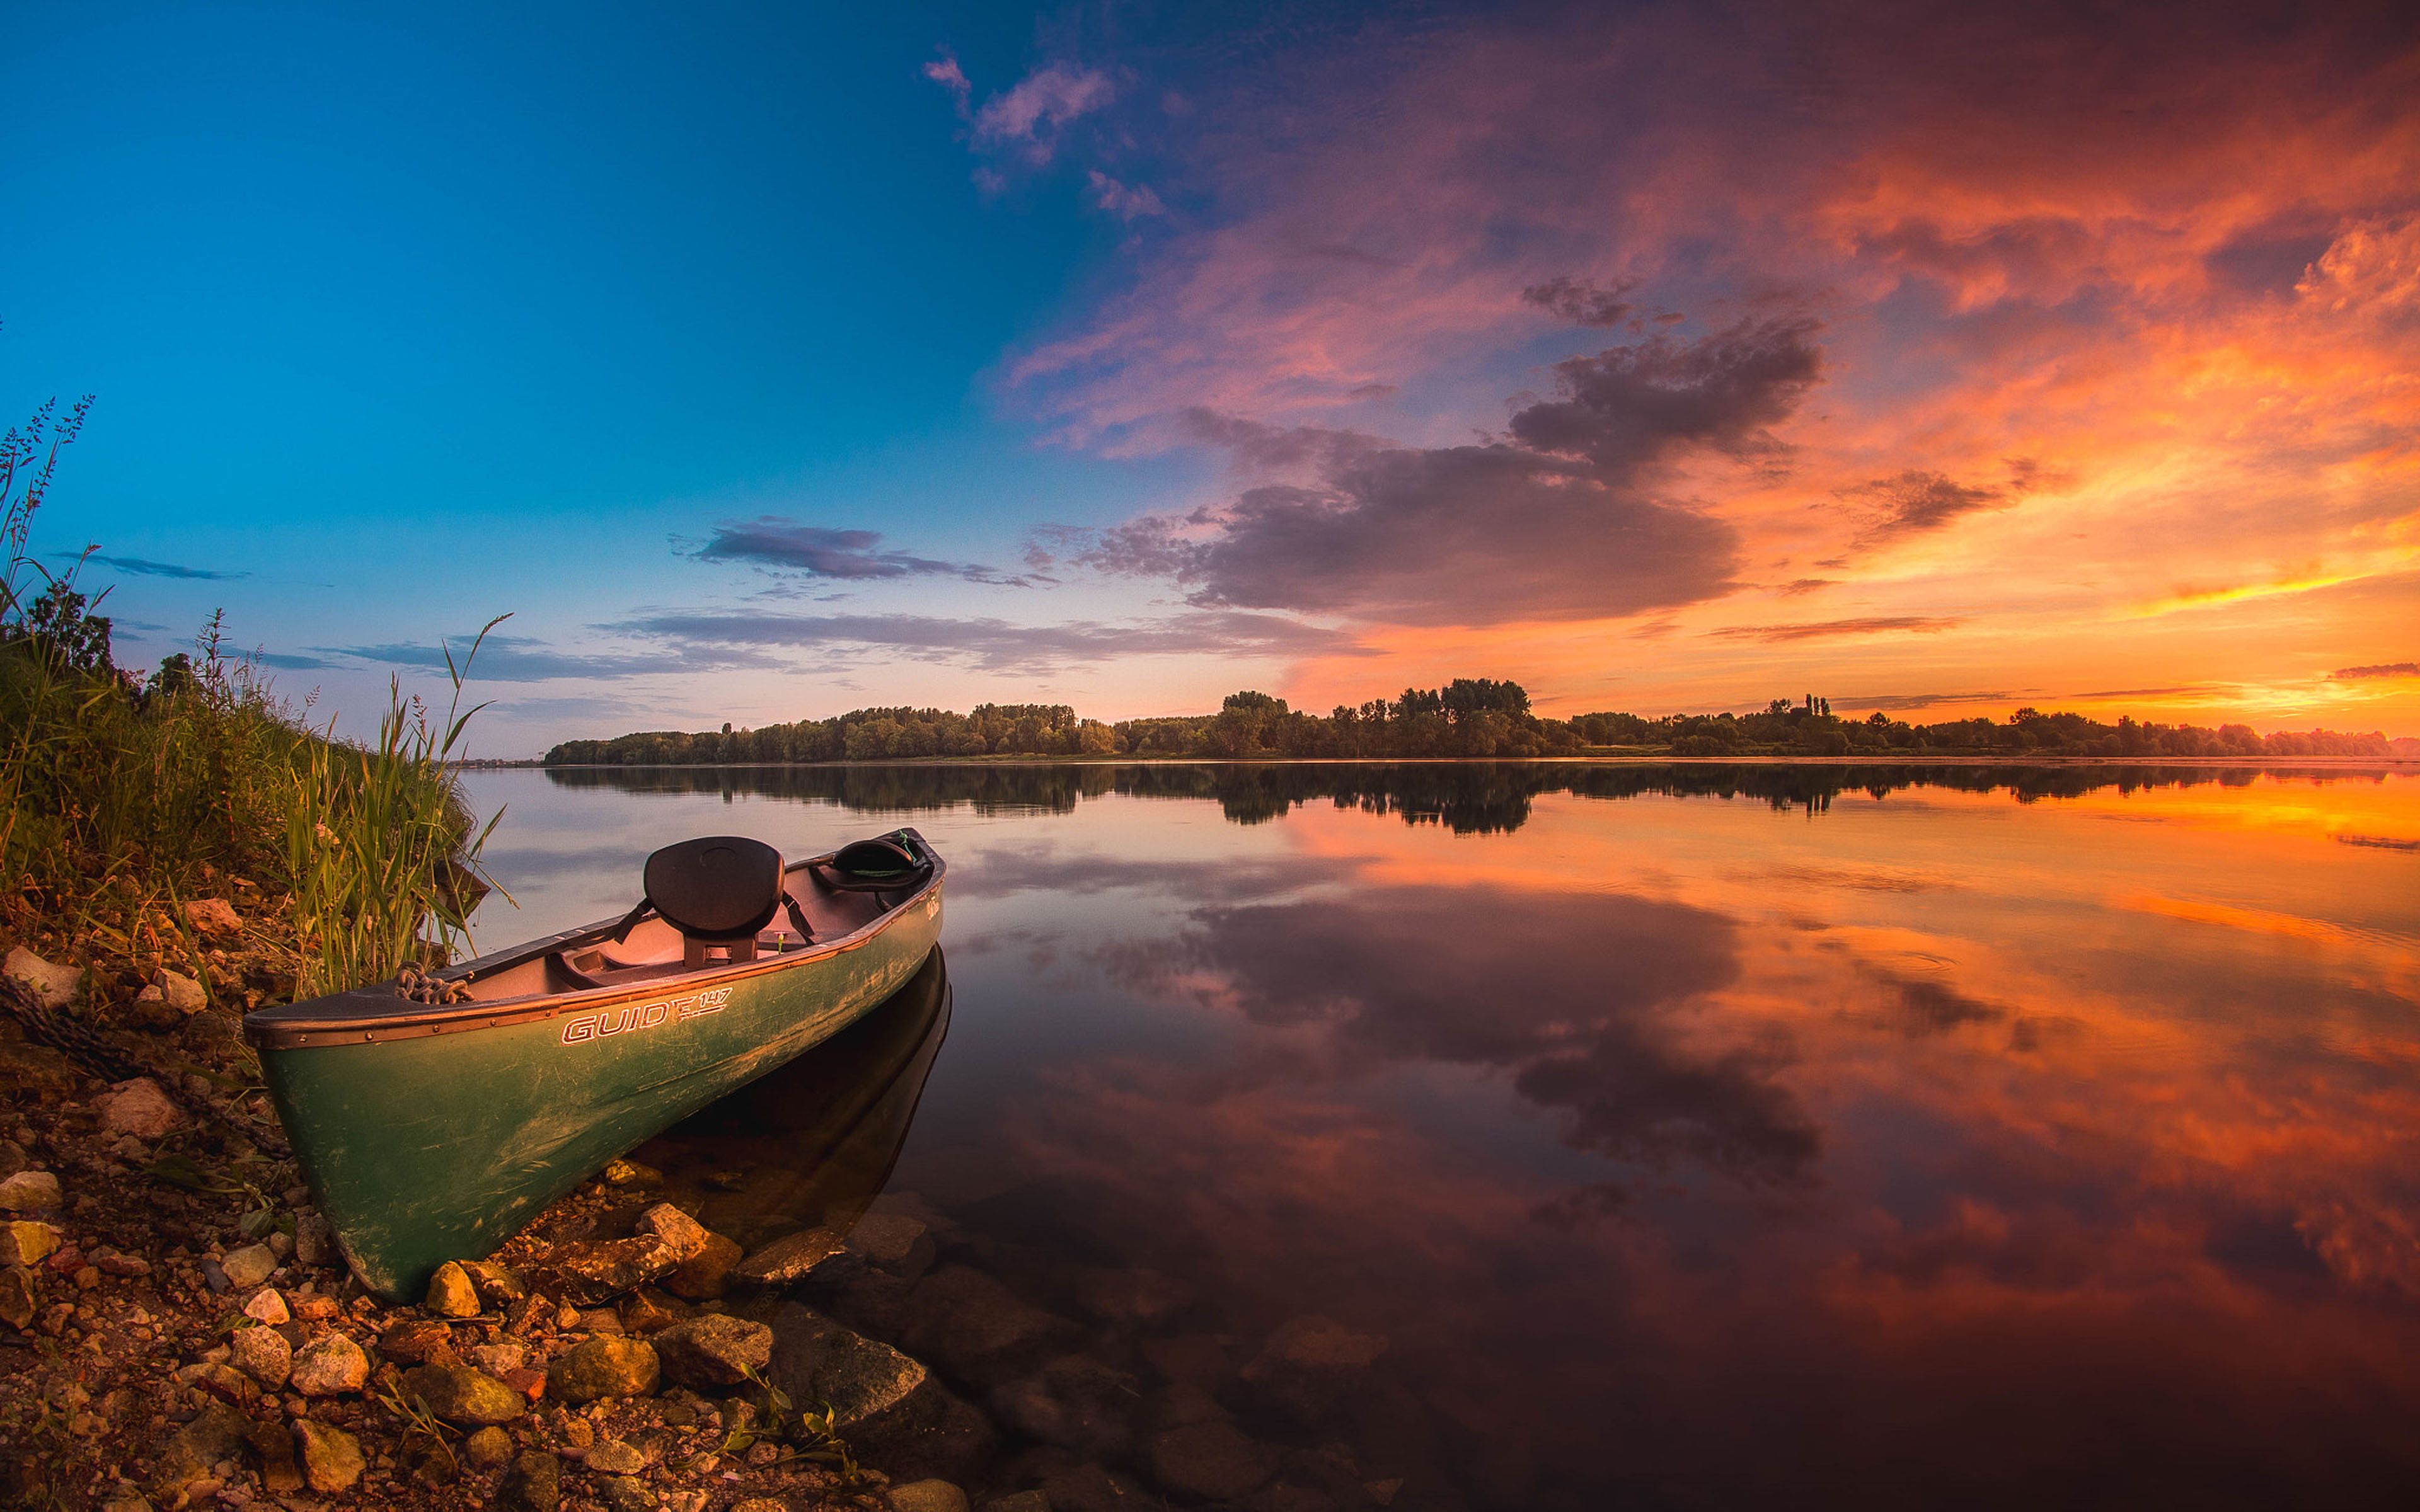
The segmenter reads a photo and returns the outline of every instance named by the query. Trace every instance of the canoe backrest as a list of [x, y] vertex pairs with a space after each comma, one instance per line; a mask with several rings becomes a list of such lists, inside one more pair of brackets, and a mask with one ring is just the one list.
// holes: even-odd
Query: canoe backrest
[[644, 876], [647, 903], [688, 939], [709, 941], [753, 940], [782, 908], [783, 864], [780, 852], [766, 843], [744, 837], [703, 837], [659, 849], [647, 857]]

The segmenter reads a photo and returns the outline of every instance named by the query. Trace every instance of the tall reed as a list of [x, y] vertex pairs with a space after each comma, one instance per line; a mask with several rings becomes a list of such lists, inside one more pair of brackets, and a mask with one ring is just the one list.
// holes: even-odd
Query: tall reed
[[446, 659], [454, 696], [442, 725], [395, 681], [375, 744], [352, 745], [280, 702], [248, 658], [225, 653], [222, 618], [213, 615], [190, 656], [171, 656], [149, 680], [115, 668], [108, 623], [75, 587], [76, 568], [55, 575], [39, 564], [29, 546], [31, 520], [54, 475], [60, 448], [74, 440], [88, 400], [60, 417], [48, 405], [0, 439], [0, 917], [19, 937], [52, 936], [87, 963], [113, 957], [142, 976], [166, 963], [208, 976], [207, 959], [187, 933], [180, 903], [243, 878], [251, 945], [298, 953], [297, 986], [305, 994], [347, 988], [443, 955], [467, 937], [466, 915], [485, 883], [476, 860], [495, 820], [475, 834], [450, 768], [474, 708], [460, 707], [470, 660]]
[[476, 832], [449, 771], [469, 721], [486, 704], [460, 707], [468, 671], [486, 635], [508, 615], [489, 622], [459, 664], [445, 651], [453, 699], [441, 720], [417, 695], [407, 698], [395, 679], [375, 743], [361, 747], [337, 740], [334, 720], [305, 748], [295, 768], [292, 797], [286, 807], [286, 853], [302, 961], [297, 995], [334, 992], [392, 975], [406, 964], [441, 963], [468, 939], [467, 913], [488, 883], [478, 858], [503, 810]]

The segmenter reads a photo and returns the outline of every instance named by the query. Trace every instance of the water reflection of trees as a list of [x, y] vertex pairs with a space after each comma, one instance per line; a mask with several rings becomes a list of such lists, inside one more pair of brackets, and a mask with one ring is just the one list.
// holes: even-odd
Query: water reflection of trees
[[1234, 824], [1256, 824], [1281, 817], [1298, 806], [1321, 802], [1445, 827], [1458, 834], [1509, 833], [1526, 823], [1534, 797], [1560, 794], [1605, 799], [1659, 796], [1761, 801], [1777, 810], [1826, 810], [1836, 796], [1854, 792], [1880, 801], [1897, 792], [1935, 788], [1972, 793], [2005, 793], [2021, 802], [2076, 797], [2097, 791], [2248, 785], [2263, 776], [2287, 775], [2316, 780], [2383, 781], [2382, 769], [2244, 767], [1724, 764], [1464, 763], [1217, 763], [548, 768], [546, 778], [556, 786], [647, 794], [750, 795], [830, 804], [859, 812], [901, 813], [968, 807], [984, 814], [1065, 813], [1084, 799], [1107, 796], [1215, 801]]

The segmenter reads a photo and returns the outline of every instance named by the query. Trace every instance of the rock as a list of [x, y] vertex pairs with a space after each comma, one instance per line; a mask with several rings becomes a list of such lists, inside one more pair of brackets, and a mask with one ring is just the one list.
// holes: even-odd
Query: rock
[[576, 1405], [609, 1397], [638, 1396], [651, 1394], [659, 1382], [661, 1368], [656, 1348], [642, 1340], [599, 1335], [585, 1339], [551, 1364], [547, 1371], [547, 1392], [559, 1399]]
[[81, 985], [84, 974], [79, 967], [54, 964], [21, 946], [12, 949], [0, 964], [0, 973], [23, 985], [41, 1007], [54, 1010], [67, 1007], [72, 1002]]
[[29, 1168], [31, 1163], [23, 1146], [13, 1139], [0, 1138], [0, 1180]]
[[995, 1499], [985, 1504], [983, 1512], [1055, 1512], [1047, 1492], [1039, 1489], [1032, 1489]]
[[59, 1180], [54, 1173], [43, 1170], [23, 1170], [0, 1180], [0, 1210], [17, 1212], [53, 1211], [62, 1207], [63, 1196]]
[[190, 901], [182, 906], [188, 925], [198, 934], [214, 935], [235, 933], [241, 928], [240, 918], [226, 901], [213, 898]]
[[1228, 1423], [1209, 1422], [1171, 1429], [1154, 1437], [1147, 1449], [1152, 1474], [1164, 1488], [1182, 1495], [1212, 1501], [1227, 1501], [1245, 1495], [1267, 1480], [1276, 1470], [1276, 1457], [1268, 1447], [1250, 1439]]
[[1127, 1329], [1154, 1329], [1194, 1304], [1198, 1294], [1190, 1285], [1148, 1269], [1088, 1270], [1078, 1276], [1075, 1301], [1083, 1313], [1106, 1326]]
[[1071, 1355], [1051, 1361], [1038, 1372], [995, 1388], [988, 1400], [993, 1415], [1004, 1425], [1040, 1442], [1060, 1446], [1088, 1458], [1115, 1458], [1132, 1439], [1131, 1415], [1142, 1394], [1135, 1378], [1088, 1356]]
[[554, 1455], [531, 1449], [517, 1456], [503, 1475], [492, 1506], [499, 1512], [557, 1512], [561, 1500], [559, 1462]]
[[427, 1311], [441, 1318], [464, 1319], [477, 1316], [481, 1309], [478, 1294], [469, 1275], [459, 1263], [449, 1261], [439, 1266], [432, 1274], [427, 1291], [424, 1305]]
[[228, 1365], [214, 1361], [206, 1361], [178, 1369], [174, 1376], [180, 1383], [196, 1387], [236, 1406], [246, 1406], [259, 1396], [259, 1388], [249, 1377]]
[[568, 1242], [551, 1246], [540, 1262], [549, 1291], [582, 1306], [603, 1303], [668, 1273], [679, 1261], [664, 1242], [650, 1234], [624, 1240], [595, 1242]]
[[163, 969], [156, 984], [167, 1006], [188, 1015], [203, 1011], [208, 1005], [208, 994], [198, 980], [169, 969]]
[[571, 1331], [603, 1335], [619, 1335], [625, 1333], [618, 1311], [610, 1306], [578, 1311], [574, 1323], [568, 1326]]
[[13, 1264], [0, 1271], [0, 1319], [22, 1331], [29, 1328], [39, 1308], [39, 1296], [34, 1272], [26, 1266]]
[[1230, 1379], [1233, 1371], [1226, 1339], [1217, 1335], [1192, 1334], [1142, 1340], [1139, 1350], [1158, 1373], [1172, 1382], [1195, 1386], [1206, 1391], [1216, 1391]]
[[690, 1309], [674, 1298], [651, 1288], [643, 1288], [624, 1300], [620, 1305], [621, 1319], [625, 1333], [635, 1335], [649, 1334], [677, 1322], [690, 1316]]
[[1079, 1335], [1074, 1323], [1024, 1302], [989, 1275], [960, 1264], [940, 1268], [919, 1284], [910, 1295], [910, 1310], [901, 1331], [901, 1344], [913, 1355], [934, 1363], [954, 1377], [986, 1386], [1015, 1377]]
[[917, 1241], [926, 1232], [927, 1225], [916, 1219], [893, 1212], [869, 1211], [859, 1218], [846, 1234], [846, 1248], [876, 1264], [893, 1268], [908, 1259]]
[[890, 1492], [892, 1506], [898, 1512], [969, 1512], [970, 1504], [965, 1492], [956, 1485], [941, 1479], [925, 1479], [892, 1487]]
[[655, 1236], [674, 1252], [676, 1262], [690, 1259], [703, 1249], [708, 1237], [708, 1230], [692, 1216], [669, 1202], [655, 1204], [642, 1212], [635, 1225], [638, 1234]]
[[893, 1407], [859, 1421], [847, 1433], [846, 1440], [862, 1460], [880, 1465], [899, 1482], [934, 1477], [967, 1485], [988, 1466], [999, 1447], [999, 1433], [985, 1414], [950, 1391], [938, 1378], [929, 1378]]
[[702, 1389], [736, 1385], [745, 1381], [751, 1372], [760, 1372], [769, 1364], [774, 1339], [773, 1331], [766, 1325], [725, 1315], [709, 1314], [683, 1321], [654, 1335], [654, 1350], [659, 1355], [664, 1375], [677, 1383]]
[[157, 1082], [148, 1077], [138, 1077], [116, 1085], [112, 1092], [96, 1100], [104, 1130], [113, 1134], [130, 1135], [147, 1142], [162, 1139], [183, 1121], [182, 1110], [169, 1098]]
[[523, 1368], [528, 1361], [528, 1347], [519, 1342], [506, 1342], [475, 1345], [464, 1352], [469, 1362], [476, 1367], [511, 1384], [510, 1377]]
[[178, 1504], [190, 1485], [211, 1477], [214, 1465], [239, 1456], [251, 1420], [233, 1408], [213, 1403], [174, 1434], [157, 1458], [153, 1478], [154, 1489], [163, 1500]]
[[521, 1416], [526, 1408], [523, 1397], [502, 1381], [471, 1366], [427, 1364], [404, 1372], [404, 1389], [417, 1396], [431, 1413], [450, 1423], [486, 1426], [505, 1423]]
[[588, 1469], [598, 1473], [628, 1476], [639, 1474], [648, 1468], [650, 1461], [647, 1456], [626, 1443], [616, 1440], [602, 1440], [593, 1444], [586, 1454], [583, 1462]]
[[491, 1473], [505, 1463], [513, 1454], [512, 1441], [507, 1433], [500, 1427], [489, 1426], [477, 1429], [463, 1440], [458, 1452], [463, 1462], [474, 1471], [483, 1473]]
[[363, 1350], [350, 1337], [339, 1333], [327, 1334], [302, 1348], [293, 1357], [289, 1378], [293, 1390], [306, 1396], [324, 1396], [360, 1391], [367, 1380], [370, 1365]]
[[731, 1274], [757, 1286], [770, 1287], [785, 1285], [799, 1278], [844, 1247], [842, 1239], [828, 1228], [816, 1227], [792, 1234], [768, 1244], [732, 1268]]
[[38, 1263], [59, 1249], [60, 1238], [58, 1230], [48, 1224], [33, 1221], [18, 1220], [0, 1225], [0, 1265], [29, 1266]]
[[510, 1267], [491, 1261], [461, 1261], [460, 1267], [470, 1279], [481, 1302], [488, 1307], [500, 1310], [527, 1297], [527, 1286], [520, 1274]]
[[76, 1064], [58, 1052], [43, 1045], [15, 1040], [0, 1040], [0, 1087], [8, 1088], [21, 1097], [73, 1095], [82, 1083], [84, 1075]]
[[1306, 1315], [1288, 1320], [1270, 1335], [1260, 1353], [1242, 1369], [1241, 1378], [1283, 1414], [1309, 1425], [1330, 1416], [1365, 1385], [1369, 1366], [1389, 1347], [1384, 1335], [1357, 1334], [1333, 1319]]
[[341, 1257], [334, 1238], [332, 1227], [324, 1217], [317, 1213], [305, 1213], [297, 1217], [294, 1257], [298, 1263], [310, 1268], [331, 1267], [340, 1263]]
[[1134, 1512], [1152, 1507], [1162, 1500], [1149, 1495], [1141, 1486], [1126, 1477], [1091, 1462], [1048, 1476], [1041, 1489], [1053, 1512]]
[[229, 1339], [230, 1364], [264, 1389], [274, 1391], [285, 1387], [290, 1377], [295, 1354], [289, 1342], [272, 1327], [257, 1326], [237, 1329]]
[[246, 1430], [246, 1444], [256, 1463], [265, 1490], [279, 1495], [300, 1491], [306, 1486], [305, 1474], [297, 1458], [297, 1446], [292, 1433], [282, 1421], [271, 1421], [256, 1418]]
[[926, 1367], [894, 1349], [844, 1328], [803, 1305], [789, 1302], [778, 1311], [773, 1327], [772, 1379], [796, 1402], [828, 1404], [834, 1414], [834, 1427], [842, 1431], [901, 1402], [927, 1381]]
[[271, 1288], [264, 1288], [246, 1302], [242, 1309], [243, 1314], [265, 1325], [273, 1326], [290, 1321], [291, 1314], [281, 1293]]
[[692, 1301], [711, 1300], [724, 1295], [729, 1278], [744, 1253], [736, 1242], [721, 1234], [708, 1232], [697, 1252], [666, 1275], [661, 1282], [664, 1289], [678, 1297]]
[[604, 1180], [611, 1184], [621, 1185], [652, 1185], [660, 1183], [662, 1177], [660, 1172], [651, 1167], [627, 1159], [618, 1158], [608, 1163], [601, 1174]]
[[239, 1248], [223, 1257], [218, 1263], [230, 1287], [240, 1291], [264, 1284], [275, 1271], [279, 1262], [273, 1251], [264, 1244], [254, 1244]]
[[348, 1489], [361, 1477], [366, 1465], [359, 1441], [344, 1429], [308, 1418], [300, 1418], [292, 1425], [295, 1449], [306, 1484], [315, 1491], [329, 1493]]
[[1230, 1414], [1210, 1394], [1189, 1383], [1179, 1382], [1170, 1385], [1152, 1398], [1146, 1415], [1148, 1426], [1154, 1432], [1197, 1423], [1227, 1418]]
[[385, 1358], [408, 1364], [426, 1363], [442, 1351], [449, 1357], [453, 1355], [451, 1329], [443, 1321], [414, 1319], [396, 1325], [380, 1337], [378, 1349]]
[[728, 1512], [792, 1512], [792, 1504], [772, 1498], [752, 1497], [733, 1504]]
[[633, 1476], [614, 1474], [599, 1474], [596, 1481], [597, 1490], [608, 1512], [658, 1512], [659, 1502], [655, 1493], [641, 1480]]

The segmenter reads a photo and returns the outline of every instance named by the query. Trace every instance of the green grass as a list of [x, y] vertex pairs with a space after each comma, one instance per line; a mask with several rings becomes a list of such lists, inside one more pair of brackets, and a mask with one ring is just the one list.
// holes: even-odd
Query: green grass
[[74, 587], [75, 570], [51, 574], [29, 547], [30, 525], [82, 407], [61, 424], [46, 409], [0, 440], [0, 915], [12, 933], [79, 959], [147, 977], [163, 964], [206, 974], [206, 959], [186, 928], [183, 903], [206, 896], [226, 897], [247, 919], [250, 946], [290, 954], [298, 994], [311, 995], [389, 977], [406, 964], [442, 960], [464, 940], [464, 917], [485, 885], [477, 856], [494, 821], [475, 834], [450, 768], [473, 709], [460, 707], [468, 662], [448, 664], [454, 699], [442, 719], [391, 681], [389, 706], [372, 739], [359, 743], [279, 699], [249, 660], [225, 654], [219, 616], [205, 625], [194, 656], [173, 656], [149, 679], [120, 672], [112, 663], [108, 620]]

